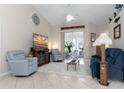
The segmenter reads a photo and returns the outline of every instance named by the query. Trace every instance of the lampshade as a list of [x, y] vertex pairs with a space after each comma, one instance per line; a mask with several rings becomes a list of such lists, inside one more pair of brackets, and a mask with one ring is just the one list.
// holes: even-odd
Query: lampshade
[[95, 41], [93, 44], [93, 46], [102, 45], [103, 44], [107, 45], [111, 45], [112, 44], [112, 40], [111, 39], [106, 33], [102, 33]]

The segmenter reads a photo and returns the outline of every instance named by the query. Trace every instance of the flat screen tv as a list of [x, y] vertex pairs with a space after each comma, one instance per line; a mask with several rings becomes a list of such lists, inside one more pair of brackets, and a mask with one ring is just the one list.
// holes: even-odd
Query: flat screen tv
[[33, 34], [33, 44], [34, 48], [48, 48], [48, 36], [41, 35], [34, 33]]

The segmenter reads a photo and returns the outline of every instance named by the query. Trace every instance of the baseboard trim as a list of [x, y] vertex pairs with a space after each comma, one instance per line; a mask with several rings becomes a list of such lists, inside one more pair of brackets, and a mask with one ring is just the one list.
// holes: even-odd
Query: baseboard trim
[[6, 72], [4, 73], [0, 73], [0, 77], [3, 76], [10, 74], [10, 72]]

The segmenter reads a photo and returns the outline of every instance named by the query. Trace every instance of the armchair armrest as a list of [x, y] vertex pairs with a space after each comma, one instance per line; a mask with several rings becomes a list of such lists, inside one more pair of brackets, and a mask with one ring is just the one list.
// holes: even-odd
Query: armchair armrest
[[90, 57], [94, 57], [101, 58], [101, 57], [97, 55], [93, 55]]
[[19, 67], [24, 66], [28, 66], [29, 63], [28, 60], [11, 60], [13, 61], [9, 61], [9, 64], [12, 66], [21, 66]]
[[100, 63], [101, 61], [101, 59], [97, 58], [91, 58], [91, 64], [96, 63]]
[[37, 57], [26, 57], [26, 60], [31, 61], [36, 61], [37, 63]]
[[8, 62], [10, 63], [9, 64], [12, 69], [14, 69], [15, 72], [18, 68], [18, 70], [23, 68], [24, 69], [28, 69], [29, 64], [28, 60], [13, 60]]
[[29, 61], [27, 60], [13, 60], [9, 61], [9, 63], [24, 63]]
[[115, 70], [123, 70], [123, 66], [121, 66], [121, 67], [116, 65], [108, 64], [108, 69], [110, 70], [114, 69]]

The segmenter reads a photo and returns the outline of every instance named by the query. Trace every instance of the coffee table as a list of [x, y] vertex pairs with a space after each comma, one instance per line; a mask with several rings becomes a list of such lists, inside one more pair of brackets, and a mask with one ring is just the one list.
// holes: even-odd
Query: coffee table
[[77, 58], [75, 59], [69, 60], [71, 61], [67, 63], [67, 72], [69, 68], [69, 65], [71, 65], [75, 66], [75, 72], [76, 70], [77, 63], [79, 67], [79, 60], [80, 62], [79, 58]]

